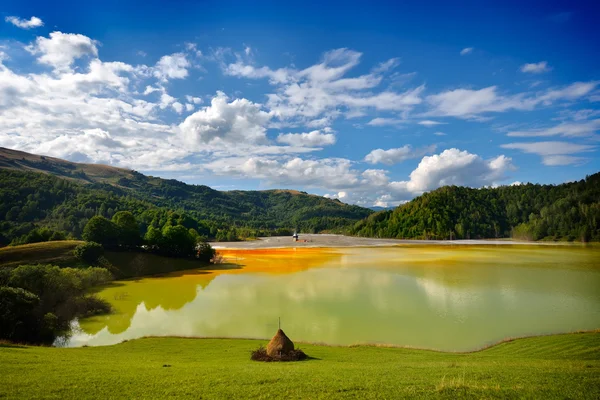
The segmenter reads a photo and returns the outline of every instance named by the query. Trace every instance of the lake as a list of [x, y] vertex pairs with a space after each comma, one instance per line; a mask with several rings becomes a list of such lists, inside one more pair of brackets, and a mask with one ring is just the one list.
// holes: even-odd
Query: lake
[[406, 245], [390, 247], [318, 249], [224, 250], [227, 262], [211, 268], [180, 272], [165, 276], [115, 282], [98, 293], [115, 308], [115, 313], [73, 323], [79, 329], [68, 342], [68, 346], [107, 345], [145, 336], [180, 336], [270, 338], [276, 331], [280, 316], [282, 328], [292, 340], [343, 345], [370, 343], [397, 345], [452, 351], [474, 350], [506, 338], [594, 329], [600, 328], [600, 247], [512, 245], [492, 246]]

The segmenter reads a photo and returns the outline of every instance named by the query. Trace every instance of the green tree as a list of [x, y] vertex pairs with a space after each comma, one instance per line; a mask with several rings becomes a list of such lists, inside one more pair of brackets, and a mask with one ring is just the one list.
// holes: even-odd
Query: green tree
[[93, 216], [85, 226], [83, 232], [83, 239], [89, 242], [94, 242], [99, 243], [107, 247], [115, 247], [118, 243], [118, 228], [113, 222], [101, 216]]
[[167, 225], [163, 230], [162, 234], [163, 238], [163, 244], [161, 248], [161, 251], [168, 255], [180, 257], [189, 257], [194, 255], [195, 253], [196, 240], [189, 232], [186, 228], [180, 225], [175, 226]]
[[130, 211], [118, 211], [112, 218], [112, 222], [117, 226], [119, 244], [127, 246], [135, 246], [139, 245], [141, 241], [138, 223], [133, 215]]
[[205, 262], [209, 262], [214, 258], [216, 254], [216, 250], [212, 248], [212, 247], [209, 243], [205, 242], [201, 242], [197, 244], [197, 256], [199, 260]]
[[163, 241], [163, 236], [161, 230], [152, 226], [149, 226], [146, 233], [144, 237], [144, 241], [150, 246], [158, 248], [162, 245]]
[[74, 255], [79, 259], [88, 263], [92, 265], [96, 265], [101, 257], [104, 253], [104, 248], [99, 243], [93, 242], [86, 242], [79, 245], [73, 250]]

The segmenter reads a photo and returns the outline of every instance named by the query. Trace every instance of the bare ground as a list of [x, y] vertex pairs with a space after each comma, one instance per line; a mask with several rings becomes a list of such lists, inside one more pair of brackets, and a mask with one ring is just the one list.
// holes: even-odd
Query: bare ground
[[391, 246], [411, 244], [428, 245], [533, 245], [547, 245], [558, 244], [553, 242], [533, 242], [498, 239], [484, 240], [413, 240], [387, 239], [367, 238], [328, 234], [301, 234], [299, 242], [294, 242], [291, 236], [266, 237], [251, 241], [237, 242], [215, 242], [210, 244], [217, 249], [254, 249], [277, 248], [308, 248], [331, 247], [361, 247], [384, 246]]

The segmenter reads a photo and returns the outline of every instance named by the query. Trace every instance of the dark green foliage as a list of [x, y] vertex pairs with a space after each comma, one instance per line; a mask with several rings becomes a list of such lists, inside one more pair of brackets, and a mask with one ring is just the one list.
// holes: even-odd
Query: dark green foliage
[[26, 234], [18, 237], [12, 240], [11, 245], [20, 245], [24, 244], [44, 242], [51, 241], [58, 241], [67, 239], [67, 234], [62, 231], [55, 231], [46, 227], [41, 227], [33, 229]]
[[216, 250], [211, 247], [209, 243], [203, 242], [199, 242], [197, 245], [197, 256], [199, 260], [205, 262], [209, 262], [214, 258], [216, 254]]
[[196, 240], [189, 232], [186, 228], [180, 225], [175, 226], [167, 225], [162, 232], [162, 241], [160, 247], [160, 253], [170, 256], [181, 257], [192, 257], [195, 253]]
[[580, 181], [558, 185], [526, 185], [476, 189], [452, 186], [444, 187], [423, 195], [393, 210], [376, 213], [355, 224], [350, 233], [358, 236], [421, 239], [464, 239], [514, 237], [535, 240], [545, 239], [562, 240], [600, 241], [600, 172]]
[[135, 218], [131, 212], [127, 211], [119, 211], [113, 216], [112, 221], [116, 226], [118, 240], [120, 245], [129, 246], [138, 246], [141, 242], [139, 226]]
[[82, 236], [84, 240], [101, 244], [108, 247], [114, 247], [118, 245], [120, 237], [117, 225], [113, 222], [101, 216], [93, 216], [84, 227]]
[[[297, 229], [303, 232], [340, 231], [373, 212], [363, 208], [300, 192], [278, 190], [246, 192], [242, 191], [220, 192], [205, 186], [188, 185], [181, 182], [145, 176], [132, 170], [130, 178], [121, 178], [116, 185], [89, 180], [75, 182], [64, 178], [68, 175], [61, 173], [58, 177], [48, 174], [0, 169], [0, 246], [30, 233], [35, 228], [45, 227], [54, 231], [63, 232], [72, 238], [81, 238], [85, 226], [92, 217], [99, 216], [110, 220], [122, 211], [130, 211], [138, 225], [138, 232], [146, 232], [149, 226], [162, 230], [166, 224], [179, 225], [195, 230], [202, 239], [238, 240], [252, 237], [289, 234]], [[89, 239], [110, 247], [111, 236], [101, 232], [102, 241], [97, 238]], [[129, 228], [133, 228], [128, 218], [123, 223]], [[63, 169], [66, 163], [60, 165], [62, 172], [70, 172]], [[134, 231], [126, 229], [125, 236]], [[57, 173], [52, 169], [46, 169], [51, 173]], [[108, 226], [104, 226], [109, 231], [113, 230]]]
[[91, 315], [108, 311], [110, 306], [102, 300], [85, 294], [90, 288], [106, 283], [112, 279], [111, 275], [105, 268], [90, 268], [84, 269], [62, 268], [50, 265], [24, 265], [11, 270], [3, 279], [7, 284], [0, 289], [0, 326], [5, 327], [0, 330], [0, 338], [15, 341], [37, 343], [52, 343], [57, 336], [68, 333], [70, 321], [75, 317]]
[[5, 340], [29, 342], [31, 338], [32, 332], [38, 329], [38, 322], [34, 313], [39, 304], [40, 298], [32, 293], [21, 288], [16, 288], [4, 286], [0, 286], [0, 338]]
[[79, 259], [91, 265], [97, 265], [99, 261], [100, 257], [102, 257], [104, 253], [104, 248], [99, 243], [93, 242], [86, 242], [79, 245], [73, 250], [73, 254]]

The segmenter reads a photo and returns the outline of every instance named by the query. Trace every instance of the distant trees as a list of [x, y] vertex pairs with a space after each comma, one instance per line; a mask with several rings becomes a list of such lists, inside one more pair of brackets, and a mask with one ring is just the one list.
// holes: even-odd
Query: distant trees
[[418, 197], [394, 210], [376, 213], [357, 223], [349, 230], [350, 234], [361, 236], [418, 239], [465, 239], [511, 237], [533, 240], [549, 239], [560, 240], [600, 241], [600, 172], [581, 181], [559, 185], [525, 185], [475, 189], [452, 186], [443, 187]]
[[[121, 228], [119, 242], [135, 246], [140, 245], [131, 241], [141, 237], [140, 233], [147, 232], [149, 226], [162, 230], [166, 224], [181, 225], [188, 229], [194, 229], [203, 240], [232, 241], [261, 236], [289, 234], [297, 229], [303, 232], [319, 232], [325, 230], [340, 231], [370, 214], [370, 210], [303, 193], [277, 190], [267, 191], [242, 191], [220, 192], [202, 185], [188, 185], [181, 182], [148, 177], [134, 172], [131, 177], [121, 179], [118, 186], [104, 183], [85, 183], [64, 179], [64, 176], [75, 177], [77, 171], [62, 165], [58, 170], [50, 168], [47, 172], [60, 174], [61, 178], [48, 174], [0, 169], [0, 246], [11, 243], [22, 244], [36, 241], [57, 240], [61, 237], [68, 238], [81, 238], [85, 227], [90, 219], [97, 216], [105, 218]], [[40, 227], [58, 233], [52, 238], [48, 235], [27, 234]], [[97, 229], [104, 241], [98, 242], [107, 247], [111, 246], [110, 236]], [[138, 235], [133, 235], [133, 218], [138, 226]], [[87, 182], [91, 182], [90, 177], [80, 176]]]

